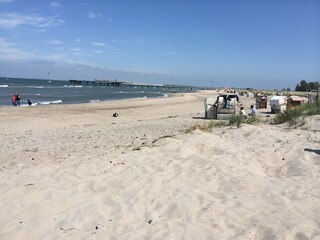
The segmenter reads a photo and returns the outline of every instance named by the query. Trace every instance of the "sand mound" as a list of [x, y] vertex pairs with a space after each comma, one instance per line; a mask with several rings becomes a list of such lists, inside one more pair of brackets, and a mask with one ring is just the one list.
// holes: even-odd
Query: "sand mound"
[[[40, 122], [38, 127], [30, 123], [11, 130], [9, 121], [2, 124], [3, 146], [0, 153], [4, 159], [1, 163], [0, 228], [0, 239], [275, 239], [320, 239], [319, 225], [320, 211], [319, 168], [320, 133], [316, 129], [319, 116], [306, 119], [307, 125], [294, 129], [263, 124], [257, 126], [245, 125], [239, 128], [217, 128], [210, 132], [195, 131], [189, 134], [182, 134], [186, 124], [195, 124], [198, 120], [187, 121], [201, 109], [197, 108], [186, 115], [182, 109], [189, 109], [191, 103], [182, 103], [179, 97], [175, 106], [174, 101], [166, 109], [163, 105], [163, 113], [157, 108], [160, 117], [142, 107], [136, 113], [135, 118], [121, 118], [105, 120], [103, 111], [96, 113], [94, 118], [88, 113], [73, 121], [79, 112], [71, 114], [69, 109], [64, 115], [65, 121], [48, 121], [48, 126]], [[39, 111], [50, 116], [50, 108]]]

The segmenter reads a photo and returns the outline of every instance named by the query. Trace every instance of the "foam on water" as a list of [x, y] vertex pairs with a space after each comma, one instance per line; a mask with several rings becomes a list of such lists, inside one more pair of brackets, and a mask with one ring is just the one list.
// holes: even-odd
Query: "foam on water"
[[28, 88], [36, 88], [41, 89], [45, 87], [43, 86], [28, 86]]
[[38, 104], [43, 105], [56, 104], [63, 103], [63, 101], [61, 100], [57, 100], [53, 101], [48, 101], [42, 102], [38, 102]]
[[69, 88], [81, 88], [84, 86], [80, 85], [64, 85], [64, 87]]
[[[28, 104], [22, 104], [19, 106], [24, 107], [30, 107]], [[32, 105], [30, 106], [37, 106], [39, 104], [37, 103], [32, 103]]]
[[96, 103], [101, 101], [99, 100], [91, 100], [88, 102], [92, 103]]

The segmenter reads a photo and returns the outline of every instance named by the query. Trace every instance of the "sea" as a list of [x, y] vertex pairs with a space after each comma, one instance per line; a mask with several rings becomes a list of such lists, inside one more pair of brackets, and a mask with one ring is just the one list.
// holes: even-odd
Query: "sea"
[[[97, 102], [118, 100], [122, 99], [143, 98], [161, 98], [170, 96], [173, 90], [159, 88], [133, 87], [120, 87], [102, 86], [72, 85], [69, 81], [53, 80], [27, 79], [19, 78], [8, 78], [0, 77], [0, 106], [12, 106], [11, 97], [14, 95], [21, 94], [21, 106], [27, 106], [27, 100], [31, 101], [33, 106], [38, 105], [63, 104], [95, 103]], [[187, 92], [184, 90], [174, 89], [174, 92]]]

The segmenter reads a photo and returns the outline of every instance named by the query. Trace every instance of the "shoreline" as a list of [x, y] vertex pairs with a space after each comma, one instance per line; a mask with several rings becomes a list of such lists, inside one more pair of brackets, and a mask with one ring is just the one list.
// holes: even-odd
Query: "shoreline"
[[[45, 104], [36, 102], [36, 105], [30, 106], [33, 107], [41, 106], [64, 105], [72, 105], [85, 104], [89, 104], [104, 103], [118, 101], [123, 101], [121, 100], [128, 101], [138, 99], [151, 99], [166, 98], [174, 96], [176, 94], [180, 94], [178, 93], [166, 93], [168, 94], [162, 93], [162, 96], [154, 97], [141, 97], [123, 98], [116, 99], [102, 100], [97, 100], [93, 99], [88, 102], [67, 103], [64, 103], [61, 99], [57, 100], [54, 100], [47, 104], [48, 103]], [[0, 109], [4, 107], [13, 107], [12, 104], [7, 104], [9, 105], [0, 105]], [[24, 104], [19, 107], [29, 107], [26, 102], [25, 104]], [[27, 101], [23, 99], [20, 101], [24, 102]], [[58, 103], [52, 103], [58, 101], [62, 101]]]
[[151, 98], [166, 97], [166, 96], [176, 92], [195, 92], [198, 88], [191, 90], [183, 88], [159, 88], [137, 87], [127, 87], [97, 86], [67, 85], [62, 81], [53, 81], [48, 84], [48, 81], [40, 82], [37, 80], [31, 80], [27, 81], [13, 81], [10, 85], [6, 84], [2, 86], [9, 86], [2, 88], [0, 96], [0, 102], [1, 106], [11, 106], [11, 95], [20, 93], [22, 96], [22, 103], [26, 105], [28, 99], [35, 104], [49, 105], [50, 104], [70, 104], [89, 103], [99, 101], [111, 101], [120, 99]]
[[[112, 151], [116, 145], [125, 146], [132, 142], [135, 144], [140, 144], [142, 138], [147, 135], [148, 142], [152, 142], [154, 139], [163, 135], [171, 135], [183, 130], [187, 126], [195, 124], [201, 120], [191, 118], [199, 113], [198, 110], [203, 108], [203, 100], [197, 100], [197, 93], [192, 93], [188, 94], [178, 94], [169, 98], [161, 98], [126, 100], [119, 100], [111, 102], [95, 103], [55, 105], [17, 108], [7, 107], [1, 108], [0, 115], [0, 127], [3, 137], [10, 138], [4, 142], [16, 142], [15, 136], [24, 138], [23, 134], [28, 134], [25, 137], [37, 138], [34, 141], [38, 149], [43, 143], [50, 152], [51, 144], [55, 144], [50, 139], [63, 138], [63, 132], [72, 130], [80, 134], [81, 130], [88, 131], [91, 129], [103, 139], [102, 132], [112, 135], [112, 139], [107, 139]], [[14, 152], [12, 162], [21, 154], [19, 152], [21, 147], [10, 151]], [[70, 132], [66, 141], [72, 141], [74, 138]], [[4, 148], [11, 148], [11, 145], [4, 144]], [[118, 117], [113, 117], [114, 112], [118, 112]], [[80, 146], [85, 146], [86, 142], [80, 142]], [[54, 131], [60, 135], [58, 137], [54, 135]], [[136, 138], [135, 134], [139, 134], [140, 138]], [[176, 105], [176, 109], [171, 108]], [[128, 129], [130, 125], [133, 129]], [[58, 146], [63, 148], [63, 144]], [[90, 133], [87, 132], [89, 138]]]

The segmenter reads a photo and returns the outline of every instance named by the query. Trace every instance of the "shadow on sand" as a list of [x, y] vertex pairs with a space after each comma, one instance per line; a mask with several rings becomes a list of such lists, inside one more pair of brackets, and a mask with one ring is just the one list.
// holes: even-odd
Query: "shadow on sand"
[[308, 152], [312, 152], [317, 154], [320, 155], [320, 150], [312, 149], [308, 148], [304, 148], [304, 151]]
[[[195, 116], [191, 118], [195, 119], [206, 119], [206, 118], [198, 116]], [[215, 120], [213, 119], [211, 119], [211, 120]], [[210, 119], [209, 119], [209, 120], [210, 120]]]

